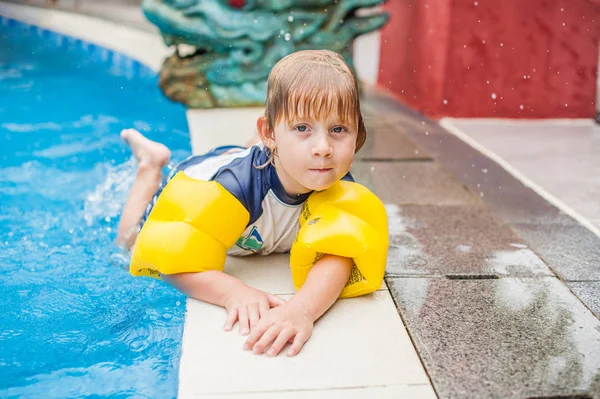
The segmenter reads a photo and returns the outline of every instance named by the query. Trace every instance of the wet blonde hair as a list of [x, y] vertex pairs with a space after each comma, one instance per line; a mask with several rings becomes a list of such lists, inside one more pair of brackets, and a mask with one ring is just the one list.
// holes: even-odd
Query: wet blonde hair
[[358, 84], [354, 74], [340, 54], [327, 50], [304, 50], [290, 54], [279, 61], [272, 69], [268, 78], [268, 83], [265, 116], [269, 132], [272, 136], [275, 126], [282, 120], [289, 122], [296, 120], [324, 120], [334, 112], [344, 125], [357, 132], [356, 153], [364, 145], [366, 138], [366, 132], [360, 108]]

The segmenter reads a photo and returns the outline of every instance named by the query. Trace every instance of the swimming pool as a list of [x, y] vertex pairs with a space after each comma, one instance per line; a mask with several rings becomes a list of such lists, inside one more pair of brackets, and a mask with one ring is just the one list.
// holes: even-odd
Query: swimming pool
[[172, 148], [176, 157], [189, 154], [189, 138], [184, 108], [167, 100], [157, 87], [155, 74], [135, 61], [99, 47], [0, 17], [0, 278], [2, 311], [0, 317], [0, 397], [51, 398], [82, 397], [176, 397], [185, 297], [165, 284], [151, 279], [131, 277], [126, 269], [128, 261], [113, 244], [120, 210], [135, 171], [131, 154], [117, 136], [122, 128], [135, 127]]

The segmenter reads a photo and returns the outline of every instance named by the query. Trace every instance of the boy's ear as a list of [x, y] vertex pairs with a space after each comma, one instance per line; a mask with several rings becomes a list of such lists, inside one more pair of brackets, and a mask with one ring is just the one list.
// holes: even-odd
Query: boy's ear
[[260, 116], [257, 120], [257, 130], [261, 140], [263, 144], [267, 147], [272, 149], [275, 145], [272, 135], [270, 131], [268, 122], [265, 116]]

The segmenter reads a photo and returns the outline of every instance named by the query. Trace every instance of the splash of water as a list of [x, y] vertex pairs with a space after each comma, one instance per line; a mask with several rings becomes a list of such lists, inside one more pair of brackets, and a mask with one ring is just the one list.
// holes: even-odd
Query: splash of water
[[106, 179], [98, 185], [93, 191], [88, 194], [85, 200], [83, 217], [87, 227], [92, 226], [95, 221], [102, 219], [108, 222], [120, 214], [126, 199], [129, 190], [134, 181], [136, 164], [135, 158], [133, 156], [126, 162], [117, 166], [107, 165]]

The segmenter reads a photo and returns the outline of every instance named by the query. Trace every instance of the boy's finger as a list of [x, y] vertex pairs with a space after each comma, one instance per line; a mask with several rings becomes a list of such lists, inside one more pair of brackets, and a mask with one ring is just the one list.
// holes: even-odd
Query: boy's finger
[[235, 309], [229, 312], [224, 326], [224, 330], [226, 331], [230, 331], [237, 320], [238, 312], [237, 314], [237, 309]]
[[264, 299], [260, 301], [258, 305], [259, 310], [259, 314], [260, 318], [264, 317], [268, 312], [270, 308], [269, 302], [268, 299]]
[[263, 334], [259, 341], [254, 344], [253, 351], [257, 354], [262, 354], [265, 350], [277, 337], [281, 331], [281, 327], [273, 325]]
[[296, 333], [296, 331], [292, 329], [283, 329], [279, 334], [271, 346], [267, 353], [268, 356], [275, 356], [279, 354], [279, 353], [289, 340], [293, 338]]
[[261, 319], [259, 322], [251, 332], [244, 344], [243, 347], [244, 350], [251, 350], [255, 344], [269, 328], [270, 324]]
[[295, 356], [301, 349], [310, 336], [307, 334], [302, 333], [298, 333], [295, 337], [293, 342], [287, 353], [288, 356]]
[[258, 304], [252, 304], [248, 306], [248, 314], [249, 318], [250, 328], [251, 329], [255, 326], [259, 319], [259, 313]]
[[246, 306], [242, 306], [242, 307], [238, 309], [238, 315], [239, 331], [241, 335], [247, 335], [249, 331], [248, 318], [248, 311]]
[[287, 302], [286, 301], [279, 297], [271, 294], [268, 294], [268, 298], [270, 307], [275, 307], [283, 305]]

